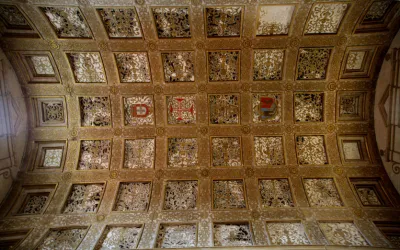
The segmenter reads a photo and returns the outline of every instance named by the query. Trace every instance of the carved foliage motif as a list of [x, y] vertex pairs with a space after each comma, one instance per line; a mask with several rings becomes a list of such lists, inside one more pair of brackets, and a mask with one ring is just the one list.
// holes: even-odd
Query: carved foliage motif
[[253, 117], [253, 123], [266, 123], [281, 122], [282, 116], [282, 99], [281, 94], [273, 93], [258, 93], [252, 95]]
[[270, 240], [273, 245], [306, 245], [311, 243], [308, 239], [303, 226], [301, 223], [287, 222], [279, 222], [275, 223], [269, 222], [267, 225], [267, 230], [270, 237]]
[[239, 51], [209, 51], [208, 54], [208, 72], [209, 78], [208, 76], [209, 81], [239, 81], [239, 70], [240, 60]]
[[136, 249], [137, 245], [138, 245], [143, 228], [142, 226], [126, 226], [122, 227], [116, 226], [107, 226], [99, 243], [99, 249], [103, 250], [116, 249]]
[[196, 209], [197, 198], [198, 194], [198, 181], [167, 181], [165, 188], [165, 194], [163, 210], [189, 210]]
[[195, 224], [161, 224], [159, 228], [156, 245], [155, 247], [160, 248], [181, 248], [196, 247], [197, 243], [197, 232], [196, 234], [197, 229]]
[[28, 22], [17, 6], [11, 5], [2, 5], [4, 4], [0, 5], [0, 17], [1, 19], [4, 23], [7, 28], [26, 29], [31, 29], [31, 28]]
[[124, 168], [134, 169], [137, 168], [153, 168], [154, 164], [155, 150], [155, 138], [147, 138], [145, 139], [125, 140], [124, 163]]
[[322, 122], [324, 117], [324, 111], [323, 113], [324, 103], [324, 93], [294, 93], [294, 111], [296, 122]]
[[105, 28], [110, 38], [138, 38], [142, 37], [142, 34], [139, 19], [134, 8], [127, 8], [125, 9], [121, 8], [117, 9], [109, 8], [101, 8], [97, 10], [100, 15], [103, 22]]
[[189, 96], [166, 96], [167, 108], [167, 116], [168, 124], [174, 125], [177, 124], [196, 124], [196, 96], [191, 95]]
[[49, 193], [28, 193], [23, 204], [19, 211], [19, 214], [38, 214], [42, 213], [44, 208], [47, 203], [49, 197]]
[[44, 149], [44, 158], [43, 162], [42, 167], [49, 168], [56, 167], [60, 167], [61, 165], [62, 158], [63, 154], [63, 149], [51, 148], [47, 148], [49, 149]]
[[168, 167], [172, 168], [176, 168], [195, 167], [198, 163], [198, 149], [197, 138], [168, 138]]
[[132, 182], [130, 183], [122, 183], [120, 184], [115, 204], [114, 211], [146, 211], [149, 205], [151, 193], [151, 182]]
[[254, 137], [255, 164], [258, 166], [271, 165], [283, 165], [285, 161], [284, 162], [284, 157], [283, 144], [282, 137], [278, 136], [274, 137], [270, 136], [268, 137]]
[[385, 16], [389, 9], [389, 8], [393, 1], [388, 0], [385, 0], [381, 1], [374, 1], [369, 8], [365, 16], [364, 15], [363, 23], [374, 22], [379, 22], [383, 21]]
[[213, 182], [213, 209], [245, 209], [246, 207], [245, 195], [244, 184], [242, 180], [217, 180]]
[[241, 141], [240, 137], [211, 137], [212, 157], [212, 167], [237, 167], [242, 166], [241, 157]]
[[146, 82], [146, 83], [151, 81], [150, 70], [147, 53], [145, 52], [131, 52], [129, 53], [115, 53], [116, 62], [121, 82], [126, 83]]
[[45, 55], [44, 56], [40, 55], [36, 56], [29, 56], [29, 58], [32, 63], [36, 75], [55, 75], [55, 73], [54, 69], [52, 65], [49, 57]]
[[64, 123], [65, 119], [64, 114], [64, 109], [63, 102], [61, 101], [43, 101], [42, 103], [41, 101], [42, 107], [42, 115], [43, 115], [42, 119], [44, 123]]
[[298, 70], [297, 71], [297, 79], [300, 80], [326, 79], [327, 69], [331, 52], [331, 48], [299, 48], [299, 54], [297, 66]]
[[343, 202], [342, 202], [340, 197], [333, 179], [328, 178], [324, 179], [303, 179], [304, 186], [308, 199], [310, 206], [321, 207], [339, 207], [343, 206]]
[[242, 7], [218, 7], [214, 8], [206, 8], [205, 13], [206, 11], [206, 19], [207, 37], [231, 37], [240, 36], [241, 30], [241, 23]]
[[365, 94], [361, 92], [342, 92], [340, 93], [339, 94], [339, 105], [338, 109], [339, 115], [339, 120], [362, 120], [364, 115], [364, 108]]
[[311, 11], [310, 17], [306, 25], [305, 33], [308, 34], [335, 33], [336, 33], [345, 14], [349, 4], [343, 3], [321, 3], [314, 5]]
[[36, 249], [41, 250], [57, 249], [73, 250], [77, 248], [85, 236], [88, 228], [70, 228], [68, 229], [50, 229], [50, 231], [40, 244]]
[[111, 126], [111, 109], [109, 99], [108, 97], [80, 97], [79, 99], [81, 115], [81, 126]]
[[76, 7], [39, 7], [47, 17], [50, 22], [54, 28], [59, 38], [70, 38], [74, 37], [79, 38], [90, 38], [91, 34], [90, 30], [84, 19], [83, 15], [80, 10]]
[[81, 142], [81, 148], [80, 157], [78, 165], [78, 170], [106, 169], [108, 169], [111, 155], [111, 140], [85, 140]]
[[281, 80], [282, 78], [283, 65], [285, 50], [275, 49], [270, 49], [266, 50], [255, 50], [254, 53], [253, 79], [254, 80]]
[[76, 184], [72, 185], [71, 193], [68, 198], [64, 208], [63, 213], [96, 213], [100, 204], [100, 203], [104, 189], [104, 184]]
[[323, 223], [319, 223], [319, 225], [326, 238], [330, 241], [331, 244], [335, 245], [358, 246], [370, 246], [366, 240], [361, 234], [357, 228], [353, 223], [345, 222], [325, 222]]
[[328, 162], [325, 148], [324, 137], [322, 136], [296, 136], [296, 148], [298, 159], [299, 164], [318, 164], [316, 165], [328, 164]]
[[381, 206], [382, 204], [379, 199], [378, 196], [373, 188], [369, 187], [357, 187], [356, 190], [359, 197], [361, 201], [364, 206]]
[[248, 223], [241, 224], [214, 224], [214, 246], [249, 246], [253, 245], [252, 238], [252, 234]]
[[364, 59], [366, 55], [366, 51], [350, 51], [347, 58], [345, 69], [348, 70], [361, 70], [363, 66]]
[[78, 52], [80, 53], [67, 53], [68, 58], [75, 78], [76, 82], [81, 83], [102, 83], [106, 82], [106, 78], [100, 53], [96, 52], [92, 52], [84, 53]]
[[128, 97], [123, 99], [124, 103], [125, 121], [125, 125], [133, 126], [150, 125], [154, 125], [154, 105], [152, 96], [134, 96], [132, 97]]
[[159, 38], [178, 38], [191, 37], [190, 25], [189, 18], [189, 9], [187, 8], [159, 7], [161, 8], [153, 8], [153, 16], [156, 27], [156, 30]]
[[194, 82], [194, 59], [193, 52], [172, 52], [170, 53], [161, 53], [162, 60], [163, 64], [164, 74], [164, 78], [166, 82]]
[[238, 94], [231, 94], [227, 95], [209, 95], [210, 123], [213, 124], [240, 124], [240, 103], [239, 98], [240, 98]]
[[264, 180], [259, 180], [259, 191], [260, 189], [262, 208], [274, 207], [294, 207], [294, 204], [292, 196], [288, 179], [266, 179]]
[[293, 13], [294, 13], [295, 7], [294, 5], [268, 5], [266, 6], [261, 6], [259, 9], [259, 13], [257, 25], [257, 36], [268, 35], [288, 35], [290, 26]]

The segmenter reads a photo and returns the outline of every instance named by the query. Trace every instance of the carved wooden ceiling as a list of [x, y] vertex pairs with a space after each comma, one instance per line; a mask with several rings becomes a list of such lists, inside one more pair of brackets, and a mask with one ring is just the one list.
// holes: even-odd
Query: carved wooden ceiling
[[376, 146], [373, 124], [373, 101], [376, 78], [384, 55], [399, 27], [400, 3], [388, 0], [322, 1], [314, 0], [138, 0], [134, 1], [112, 0], [28, 0], [24, 1], [1, 1], [0, 12], [2, 34], [1, 45], [16, 70], [30, 110], [30, 139], [21, 173], [6, 203], [1, 209], [0, 244], [19, 245], [20, 249], [53, 249], [62, 246], [66, 249], [111, 249], [114, 244], [122, 249], [164, 247], [191, 247], [271, 245], [310, 245], [399, 246], [400, 236], [399, 197], [380, 162]]

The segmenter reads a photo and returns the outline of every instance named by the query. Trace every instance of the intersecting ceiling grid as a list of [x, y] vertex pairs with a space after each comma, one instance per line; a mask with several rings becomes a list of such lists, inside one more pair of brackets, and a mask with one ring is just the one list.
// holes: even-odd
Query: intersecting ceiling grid
[[[399, 221], [399, 199], [379, 161], [374, 137], [372, 108], [375, 81], [381, 60], [398, 28], [399, 3], [392, 1], [209, 1], [137, 1], [131, 5], [118, 1], [32, 1], [8, 2], [0, 5], [3, 32], [2, 47], [12, 62], [19, 77], [31, 111], [31, 130], [24, 170], [2, 211], [0, 242], [11, 238], [24, 249], [37, 244], [41, 250], [63, 244], [71, 248], [88, 249], [103, 244], [104, 249], [115, 244], [128, 248], [295, 244], [377, 246], [394, 245], [400, 236], [399, 226], [385, 222]], [[393, 228], [396, 233], [380, 236]]]

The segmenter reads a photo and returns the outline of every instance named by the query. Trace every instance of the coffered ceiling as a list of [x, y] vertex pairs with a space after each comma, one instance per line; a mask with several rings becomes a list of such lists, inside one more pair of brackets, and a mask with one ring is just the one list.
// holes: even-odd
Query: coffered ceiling
[[[35, 245], [44, 250], [64, 243], [72, 249], [106, 248], [121, 243], [111, 237], [130, 239], [127, 248], [190, 247], [311, 244], [316, 245], [394, 246], [396, 242], [384, 233], [395, 227], [395, 239], [400, 239], [399, 208], [400, 200], [380, 162], [376, 147], [373, 123], [373, 103], [375, 84], [382, 60], [400, 24], [399, 13], [400, 3], [394, 1], [242, 0], [138, 0], [134, 1], [102, 0], [29, 0], [25, 1], [0, 1], [1, 45], [14, 67], [26, 97], [30, 120], [30, 134], [24, 163], [7, 202], [1, 207], [0, 243], [19, 232], [20, 238], [11, 242], [25, 249]], [[290, 240], [284, 241], [285, 234], [295, 234]]]

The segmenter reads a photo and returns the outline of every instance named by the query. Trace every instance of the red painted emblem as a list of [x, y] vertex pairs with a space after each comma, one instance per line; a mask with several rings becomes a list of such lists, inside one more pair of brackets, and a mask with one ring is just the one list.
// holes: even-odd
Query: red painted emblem
[[267, 97], [261, 97], [260, 99], [260, 103], [261, 119], [263, 120], [271, 118], [276, 115], [276, 108], [277, 108], [276, 104], [276, 100], [275, 98]]
[[131, 106], [131, 116], [134, 117], [147, 117], [149, 113], [149, 107], [145, 104], [133, 104], [135, 105]]
[[182, 102], [186, 99], [182, 98], [175, 98], [174, 100], [178, 102], [177, 105], [177, 107], [173, 107], [176, 105], [170, 104], [169, 107], [169, 111], [171, 114], [176, 111], [177, 117], [176, 119], [180, 121], [183, 120], [182, 116], [184, 112], [188, 112], [193, 115], [194, 111], [194, 107], [193, 104], [189, 107], [191, 108], [184, 108]]

